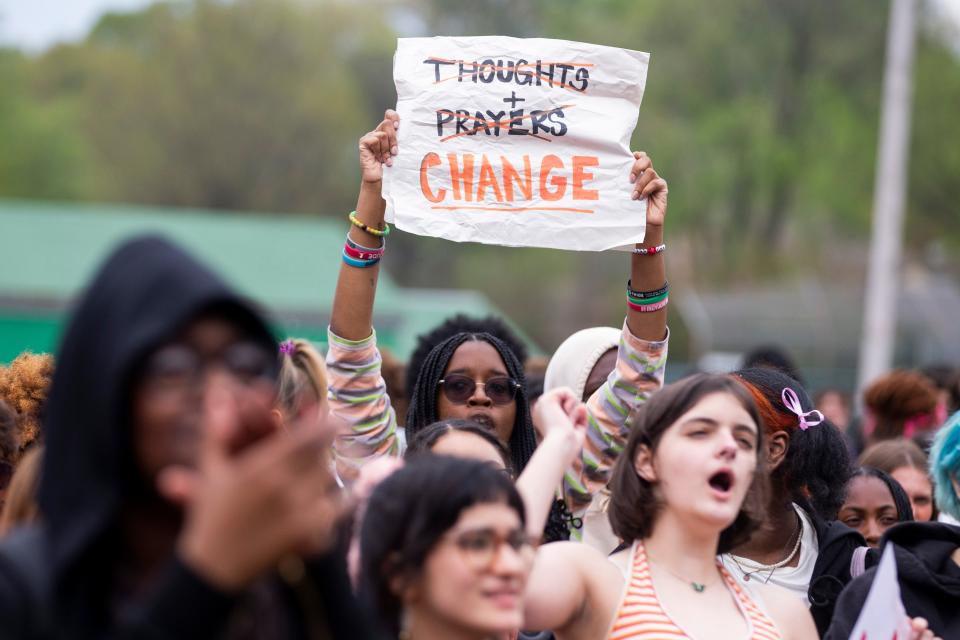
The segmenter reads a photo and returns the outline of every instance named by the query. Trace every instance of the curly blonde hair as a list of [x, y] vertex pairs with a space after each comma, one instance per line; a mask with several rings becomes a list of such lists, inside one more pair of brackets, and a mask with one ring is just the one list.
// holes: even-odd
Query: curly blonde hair
[[49, 354], [36, 354], [25, 351], [12, 361], [9, 366], [0, 370], [0, 399], [6, 402], [18, 415], [19, 439], [19, 447], [21, 452], [40, 439], [40, 418], [42, 408], [47, 396], [54, 369], [54, 358]]

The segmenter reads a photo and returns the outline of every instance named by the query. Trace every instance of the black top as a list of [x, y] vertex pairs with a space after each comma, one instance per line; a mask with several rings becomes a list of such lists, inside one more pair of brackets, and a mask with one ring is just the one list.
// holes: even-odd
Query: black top
[[[960, 569], [951, 556], [960, 546], [960, 527], [934, 522], [908, 522], [896, 525], [888, 530], [881, 541], [881, 550], [888, 544], [893, 544], [902, 600], [908, 616], [925, 618], [934, 634], [945, 639], [960, 638]], [[850, 583], [841, 595], [826, 638], [833, 640], [847, 640], [860, 613], [878, 569], [872, 568]]]
[[[117, 535], [120, 507], [136, 493], [140, 479], [132, 447], [129, 398], [137, 366], [154, 349], [173, 336], [199, 314], [214, 310], [245, 330], [249, 337], [276, 349], [275, 339], [256, 310], [204, 265], [160, 237], [145, 237], [125, 243], [105, 262], [78, 303], [60, 345], [44, 423], [45, 454], [39, 492], [40, 511], [44, 525], [16, 542], [4, 541], [0, 547], [0, 632], [4, 638], [216, 638], [240, 602], [254, 601], [278, 621], [291, 619], [283, 603], [297, 599], [275, 580], [267, 580], [277, 586], [237, 596], [219, 593], [172, 556], [166, 569], [136, 602], [116, 602], [115, 578], [120, 546]], [[358, 621], [340, 553], [307, 567], [321, 597], [334, 596], [327, 609], [334, 615]], [[305, 637], [293, 631], [304, 627], [297, 619], [282, 627], [292, 631], [276, 637]], [[40, 610], [49, 633], [38, 631], [31, 612]], [[368, 637], [359, 625], [356, 632], [333, 637]], [[328, 581], [337, 587], [328, 591]]]
[[[814, 567], [808, 593], [811, 614], [821, 636], [825, 633], [830, 624], [839, 595], [851, 579], [850, 571], [853, 554], [857, 548], [865, 546], [864, 538], [856, 531], [837, 521], [823, 521], [810, 506], [801, 504], [813, 523], [817, 535], [818, 545], [818, 555]], [[873, 560], [872, 555], [867, 561], [867, 566], [871, 566]]]

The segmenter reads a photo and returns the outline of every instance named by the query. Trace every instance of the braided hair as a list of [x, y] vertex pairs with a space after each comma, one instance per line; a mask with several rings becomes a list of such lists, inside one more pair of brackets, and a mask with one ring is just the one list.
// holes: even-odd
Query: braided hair
[[[508, 443], [513, 470], [519, 476], [532, 456], [537, 445], [527, 395], [523, 366], [513, 350], [503, 341], [488, 333], [472, 333], [462, 332], [448, 338], [434, 347], [425, 358], [414, 385], [405, 425], [408, 439], [412, 440], [420, 430], [444, 418], [438, 415], [438, 386], [456, 350], [467, 341], [475, 340], [488, 342], [497, 351], [504, 364], [509, 376], [519, 383], [515, 400], [516, 404], [515, 419]], [[557, 499], [552, 506], [545, 530], [544, 542], [568, 539], [572, 516], [563, 501]]]
[[408, 398], [413, 398], [415, 382], [428, 354], [439, 344], [453, 336], [462, 333], [477, 334], [484, 333], [492, 335], [502, 341], [509, 347], [520, 362], [525, 362], [528, 354], [525, 344], [507, 324], [503, 319], [493, 315], [480, 318], [468, 316], [464, 314], [456, 314], [428, 332], [417, 337], [417, 344], [408, 361], [405, 389]]
[[914, 520], [912, 508], [909, 498], [901, 484], [884, 471], [873, 467], [866, 466], [862, 466], [855, 469], [848, 482], [848, 489], [850, 482], [859, 477], [880, 479], [887, 487], [893, 500], [897, 514], [897, 522], [906, 522]]

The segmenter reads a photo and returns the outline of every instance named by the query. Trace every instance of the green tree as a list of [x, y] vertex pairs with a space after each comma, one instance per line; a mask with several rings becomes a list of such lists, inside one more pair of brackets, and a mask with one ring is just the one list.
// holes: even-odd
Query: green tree
[[0, 158], [0, 196], [28, 198], [57, 198], [70, 199], [82, 196], [85, 188], [85, 148], [73, 121], [74, 114], [67, 105], [43, 104], [32, 99], [30, 85], [30, 61], [16, 51], [0, 49]]

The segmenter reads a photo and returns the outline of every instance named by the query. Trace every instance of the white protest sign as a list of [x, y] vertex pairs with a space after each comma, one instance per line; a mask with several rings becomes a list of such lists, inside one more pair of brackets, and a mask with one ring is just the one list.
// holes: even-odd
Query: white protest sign
[[850, 636], [850, 640], [906, 640], [911, 637], [910, 623], [901, 599], [894, 553], [892, 544], [887, 544], [863, 607]]
[[383, 195], [387, 203], [387, 219], [404, 231], [462, 242], [596, 251], [641, 242], [645, 231], [645, 201], [631, 201], [632, 186], [628, 180], [633, 158], [629, 145], [644, 91], [649, 53], [567, 41], [490, 36], [457, 38], [445, 37], [399, 39], [393, 66], [401, 124], [398, 137], [400, 152], [384, 175]]

